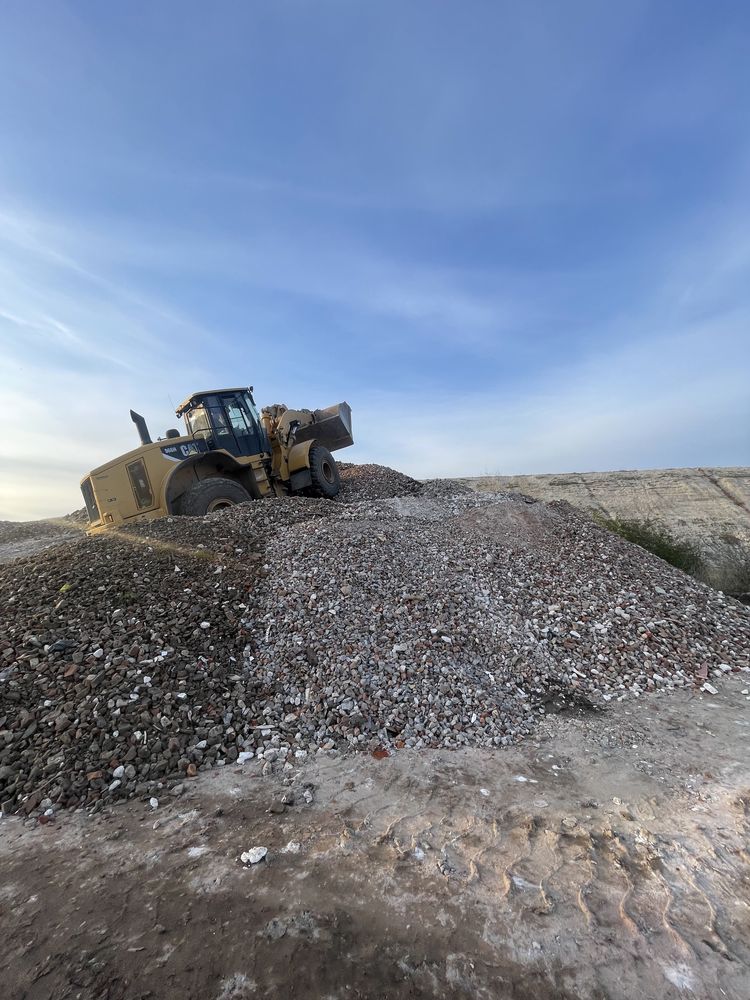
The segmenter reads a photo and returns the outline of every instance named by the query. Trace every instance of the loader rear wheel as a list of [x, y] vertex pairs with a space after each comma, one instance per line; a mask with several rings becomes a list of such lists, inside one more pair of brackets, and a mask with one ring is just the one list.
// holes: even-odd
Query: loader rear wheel
[[315, 497], [332, 498], [338, 495], [340, 491], [340, 479], [338, 467], [329, 450], [320, 445], [314, 445], [309, 452], [309, 465], [312, 483], [308, 490], [308, 494]]
[[248, 492], [240, 484], [233, 480], [221, 477], [210, 477], [199, 482], [193, 486], [175, 501], [175, 514], [186, 516], [200, 516], [248, 501], [252, 499]]

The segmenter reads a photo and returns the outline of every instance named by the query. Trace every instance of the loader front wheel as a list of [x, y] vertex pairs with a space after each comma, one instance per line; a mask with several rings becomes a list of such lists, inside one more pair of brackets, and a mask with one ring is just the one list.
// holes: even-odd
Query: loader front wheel
[[236, 481], [221, 477], [210, 477], [199, 482], [194, 485], [176, 500], [174, 506], [176, 514], [184, 516], [202, 516], [252, 499], [248, 492]]
[[309, 466], [312, 483], [308, 490], [309, 495], [319, 497], [332, 499], [340, 493], [340, 479], [338, 467], [329, 450], [320, 445], [314, 445], [309, 452]]

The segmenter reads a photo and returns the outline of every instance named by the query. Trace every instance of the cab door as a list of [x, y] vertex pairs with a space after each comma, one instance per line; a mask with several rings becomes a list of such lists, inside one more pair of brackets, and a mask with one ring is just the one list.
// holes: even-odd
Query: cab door
[[251, 414], [248, 410], [241, 394], [232, 394], [221, 397], [228, 424], [232, 432], [228, 439], [227, 450], [238, 456], [253, 456], [266, 451], [265, 437]]

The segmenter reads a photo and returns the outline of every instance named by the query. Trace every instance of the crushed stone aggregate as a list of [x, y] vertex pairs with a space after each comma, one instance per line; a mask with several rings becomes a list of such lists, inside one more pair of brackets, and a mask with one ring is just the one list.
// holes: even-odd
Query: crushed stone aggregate
[[295, 498], [256, 501], [200, 518], [167, 518], [139, 523], [112, 534], [71, 537], [44, 551], [0, 567], [0, 802], [3, 812], [44, 816], [61, 807], [96, 809], [119, 798], [181, 795], [190, 779], [203, 769], [259, 758], [271, 769], [298, 764], [311, 754], [361, 750], [379, 754], [431, 747], [501, 747], [526, 737], [546, 711], [603, 710], [610, 701], [670, 688], [715, 683], [725, 673], [750, 669], [750, 611], [610, 533], [564, 502], [540, 503], [511, 494], [477, 494], [453, 482], [420, 483], [386, 467], [342, 465], [342, 496], [335, 501]]

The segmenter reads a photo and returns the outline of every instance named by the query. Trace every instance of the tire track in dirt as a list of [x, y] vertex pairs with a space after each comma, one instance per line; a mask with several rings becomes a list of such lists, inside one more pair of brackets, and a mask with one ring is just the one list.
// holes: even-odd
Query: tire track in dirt
[[[81, 1000], [127, 1000], [145, 993], [211, 1000], [305, 997], [415, 998], [595, 1000], [745, 998], [750, 966], [749, 752], [744, 742], [730, 740], [743, 701], [727, 702], [720, 718], [704, 701], [674, 696], [684, 715], [684, 727], [674, 727], [672, 711], [653, 710], [641, 724], [655, 735], [651, 745], [633, 730], [622, 745], [612, 746], [612, 715], [552, 720], [543, 741], [506, 751], [437, 751], [386, 758], [319, 756], [285, 786], [283, 769], [226, 768], [203, 775], [188, 786], [188, 798], [162, 802], [156, 812], [134, 801], [97, 818], [75, 813], [36, 830], [16, 819], [0, 824], [1, 901], [7, 915], [0, 941], [10, 1000], [76, 996]], [[297, 788], [314, 786], [314, 799], [276, 815], [266, 812], [282, 788]], [[254, 843], [268, 847], [268, 861], [246, 869], [237, 858]], [[712, 774], [695, 774], [694, 756], [712, 760]], [[624, 726], [636, 726], [623, 706], [618, 717]]]

